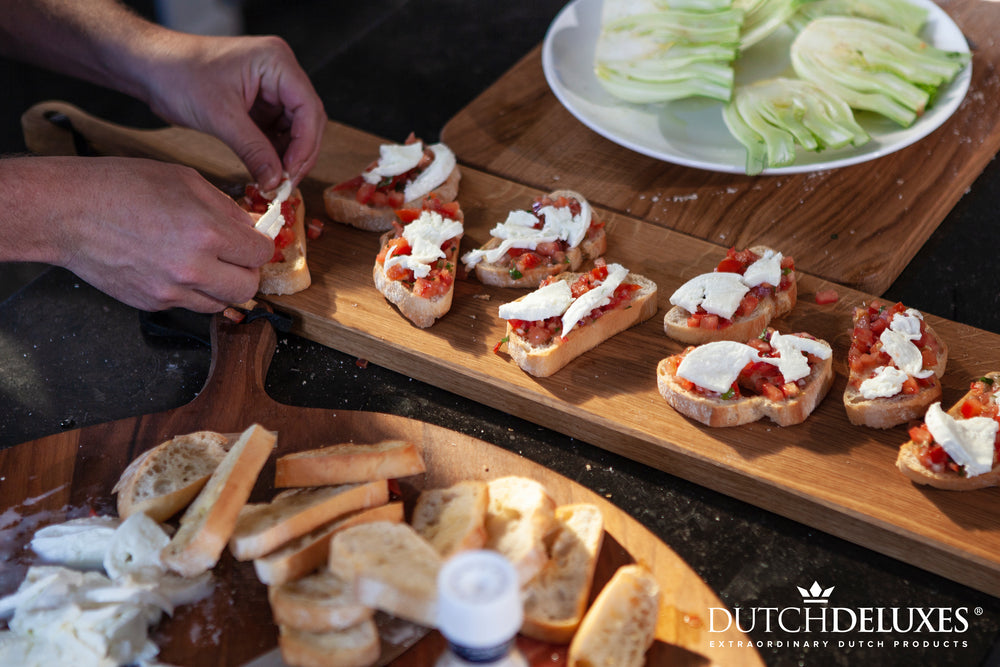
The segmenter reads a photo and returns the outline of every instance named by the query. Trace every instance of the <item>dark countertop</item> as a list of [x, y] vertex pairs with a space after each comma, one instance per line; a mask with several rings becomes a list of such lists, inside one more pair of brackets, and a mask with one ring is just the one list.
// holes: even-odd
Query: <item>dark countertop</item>
[[[275, 400], [301, 406], [379, 411], [421, 419], [478, 437], [531, 458], [607, 497], [657, 534], [695, 569], [732, 609], [800, 607], [799, 587], [834, 587], [834, 605], [855, 611], [864, 608], [967, 609], [968, 630], [949, 634], [918, 632], [795, 635], [756, 627], [750, 634], [768, 665], [966, 665], [999, 664], [991, 650], [1000, 626], [1000, 600], [562, 435], [304, 339], [282, 333], [265, 383]], [[447, 120], [540, 41], [548, 24], [563, 4], [561, 0], [522, 1], [497, 6], [459, 0], [383, 0], [365, 3], [302, 2], [281, 6], [265, 0], [246, 0], [247, 32], [274, 32], [287, 38], [311, 75], [331, 118], [396, 141], [412, 131], [434, 141]], [[60, 431], [184, 405], [196, 396], [209, 371], [210, 348], [196, 340], [156, 337], [142, 324], [149, 318], [101, 294], [62, 269], [50, 269], [0, 304], [0, 448]], [[994, 203], [1000, 200], [1000, 172], [994, 160], [885, 296], [951, 319], [1000, 334], [1000, 272], [991, 269], [1000, 237]], [[111, 121], [154, 127], [157, 123], [140, 104], [73, 81], [0, 61], [0, 71], [13, 95], [0, 116], [1, 151], [23, 151], [17, 117], [32, 103], [46, 99], [64, 99]], [[207, 331], [207, 318], [172, 312], [169, 319], [201, 332]], [[11, 284], [14, 268], [0, 265], [0, 285]]]

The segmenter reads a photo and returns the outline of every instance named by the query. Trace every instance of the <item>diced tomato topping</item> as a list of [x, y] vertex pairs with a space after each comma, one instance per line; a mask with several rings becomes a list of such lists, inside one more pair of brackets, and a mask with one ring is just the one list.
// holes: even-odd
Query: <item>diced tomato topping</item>
[[825, 289], [817, 291], [815, 295], [815, 302], [820, 305], [824, 305], [834, 303], [839, 300], [839, 295], [837, 291], [831, 288], [832, 289]]
[[909, 438], [916, 444], [921, 445], [930, 445], [933, 441], [933, 437], [925, 425], [921, 424], [921, 425], [911, 427], [908, 431]]
[[717, 330], [719, 327], [719, 316], [712, 314], [705, 314], [700, 316], [697, 327], [708, 330]]
[[389, 239], [381, 249], [377, 256], [376, 261], [380, 263], [384, 264], [386, 257], [400, 255], [407, 255], [411, 254], [412, 250], [405, 238], [399, 237]]
[[286, 248], [294, 241], [295, 237], [294, 231], [290, 228], [284, 225], [279, 231], [275, 239], [275, 243], [276, 247], [282, 249]]
[[321, 237], [324, 229], [324, 223], [318, 219], [314, 218], [310, 220], [306, 230], [306, 235], [309, 240], [316, 240]]
[[746, 267], [734, 257], [727, 256], [727, 257], [720, 261], [716, 269], [717, 272], [742, 273]]

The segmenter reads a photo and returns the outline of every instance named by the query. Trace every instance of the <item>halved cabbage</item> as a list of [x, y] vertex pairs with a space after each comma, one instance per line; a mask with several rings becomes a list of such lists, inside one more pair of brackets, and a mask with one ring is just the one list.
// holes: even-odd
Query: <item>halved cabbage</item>
[[867, 19], [894, 26], [912, 34], [918, 34], [928, 20], [929, 12], [926, 8], [905, 0], [814, 0], [803, 5], [788, 23], [799, 31], [812, 20], [825, 16], [847, 16]]

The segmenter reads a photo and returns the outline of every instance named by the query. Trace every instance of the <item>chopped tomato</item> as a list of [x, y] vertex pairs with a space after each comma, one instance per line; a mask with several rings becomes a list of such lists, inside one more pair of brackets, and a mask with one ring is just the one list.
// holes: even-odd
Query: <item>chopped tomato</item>
[[918, 426], [914, 426], [909, 429], [908, 434], [910, 438], [915, 444], [922, 445], [930, 445], [933, 441], [933, 437], [925, 425], [920, 425]]
[[720, 261], [720, 262], [716, 269], [717, 272], [742, 273], [746, 267], [733, 257], [727, 257]]
[[282, 249], [286, 248], [294, 241], [295, 237], [294, 231], [290, 228], [284, 225], [279, 231], [275, 239], [275, 246]]
[[404, 237], [397, 237], [388, 240], [382, 248], [377, 256], [376, 261], [380, 263], [384, 264], [386, 257], [400, 255], [408, 255], [413, 251]]
[[314, 218], [310, 220], [310, 221], [306, 229], [306, 235], [309, 240], [316, 240], [322, 235], [324, 228], [324, 223], [318, 219]]
[[815, 295], [815, 302], [820, 305], [824, 305], [834, 303], [839, 300], [839, 295], [837, 291], [831, 288], [832, 289], [825, 289], [817, 291]]

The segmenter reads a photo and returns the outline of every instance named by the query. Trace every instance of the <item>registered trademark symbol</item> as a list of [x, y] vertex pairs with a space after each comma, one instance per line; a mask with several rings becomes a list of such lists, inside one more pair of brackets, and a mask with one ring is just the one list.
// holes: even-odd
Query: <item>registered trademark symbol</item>
[[977, 616], [981, 616], [984, 612], [983, 608], [981, 607], [976, 607], [974, 610], [974, 614]]

